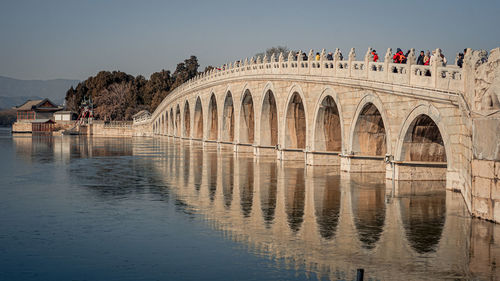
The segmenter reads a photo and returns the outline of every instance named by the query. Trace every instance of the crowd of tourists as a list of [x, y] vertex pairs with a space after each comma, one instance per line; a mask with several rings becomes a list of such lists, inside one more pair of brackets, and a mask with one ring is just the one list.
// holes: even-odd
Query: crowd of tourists
[[[433, 57], [437, 56], [436, 51], [432, 51], [432, 54], [428, 49], [425, 53], [422, 49], [416, 61], [417, 65], [431, 66], [433, 61], [434, 61]], [[405, 53], [401, 48], [397, 48], [396, 53], [392, 57], [392, 62], [400, 64], [406, 64], [410, 53], [410, 49]], [[308, 55], [305, 52], [297, 51], [293, 56], [294, 61], [297, 61], [299, 57], [303, 61], [308, 61], [309, 59]], [[458, 67], [462, 68], [465, 55], [467, 50], [465, 48], [463, 52], [458, 54], [456, 63]], [[371, 50], [369, 54], [369, 61], [374, 62], [379, 62], [379, 56], [376, 50]], [[330, 61], [334, 60], [334, 54], [330, 51], [326, 56], [326, 60]], [[321, 54], [317, 52], [312, 58], [312, 60], [319, 61], [321, 60]], [[447, 60], [443, 53], [439, 53], [440, 56], [445, 67], [448, 61]], [[227, 67], [227, 65], [223, 65], [222, 67], [217, 67], [216, 70], [225, 70]], [[341, 52], [338, 52], [339, 60], [343, 60], [343, 56]], [[240, 66], [241, 62], [237, 61], [234, 66]]]

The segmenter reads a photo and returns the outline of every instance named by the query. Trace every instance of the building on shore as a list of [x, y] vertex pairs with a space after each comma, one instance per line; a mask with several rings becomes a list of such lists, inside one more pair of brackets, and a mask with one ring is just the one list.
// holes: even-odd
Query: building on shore
[[72, 111], [61, 110], [54, 113], [54, 121], [56, 121], [58, 123], [71, 122], [77, 120], [78, 114]]
[[132, 116], [133, 120], [133, 123], [136, 124], [147, 122], [149, 122], [151, 117], [151, 113], [149, 111], [145, 110], [141, 110]]
[[57, 105], [48, 99], [46, 98], [39, 100], [29, 100], [21, 105], [14, 108], [17, 112], [17, 119], [12, 128], [12, 133], [31, 133], [35, 131], [51, 132], [54, 128], [54, 113], [63, 109], [63, 108]]

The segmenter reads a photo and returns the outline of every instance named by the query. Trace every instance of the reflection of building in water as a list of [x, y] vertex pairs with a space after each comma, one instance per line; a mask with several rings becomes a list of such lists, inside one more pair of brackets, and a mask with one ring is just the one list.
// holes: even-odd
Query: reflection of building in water
[[41, 161], [52, 159], [57, 162], [61, 161], [66, 162], [70, 159], [75, 158], [100, 157], [105, 156], [129, 156], [133, 154], [132, 150], [133, 146], [133, 139], [129, 138], [119, 138], [115, 139], [109, 138], [90, 138], [74, 136], [49, 137], [45, 136], [36, 136], [30, 137], [18, 136], [14, 136], [13, 140], [17, 154], [23, 157], [23, 159], [31, 161], [34, 159]]
[[[487, 270], [476, 265], [475, 259], [492, 261], [492, 249], [483, 249], [490, 241], [470, 236], [471, 230], [470, 219], [458, 193], [428, 191], [437, 188], [436, 183], [421, 187], [426, 196], [419, 196], [417, 186], [397, 186], [401, 196], [390, 199], [392, 187], [390, 181], [386, 184], [383, 178], [360, 175], [345, 179], [333, 167], [301, 167], [289, 162], [277, 162], [271, 159], [220, 151], [215, 152], [217, 145], [201, 145], [182, 142], [177, 149], [191, 152], [188, 185], [183, 184], [185, 179], [164, 176], [170, 186], [178, 186], [174, 190], [180, 199], [200, 212], [210, 225], [223, 232], [224, 236], [246, 245], [256, 254], [275, 259], [277, 263], [289, 268], [303, 269], [326, 277], [351, 279], [356, 268], [365, 268], [367, 276], [384, 280], [408, 280], [415, 279], [432, 280], [448, 278], [472, 278], [470, 270], [489, 276], [494, 270]], [[472, 261], [469, 253], [471, 243], [474, 250], [491, 253], [489, 259], [473, 252]], [[183, 159], [175, 158], [171, 165], [178, 166], [185, 163]], [[210, 179], [208, 173], [212, 173], [216, 164], [217, 181]], [[199, 192], [191, 187], [200, 184]], [[211, 159], [213, 154], [218, 160]]]

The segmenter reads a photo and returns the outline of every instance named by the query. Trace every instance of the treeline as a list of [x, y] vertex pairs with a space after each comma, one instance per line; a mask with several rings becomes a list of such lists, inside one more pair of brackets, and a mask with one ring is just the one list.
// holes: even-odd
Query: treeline
[[173, 74], [168, 70], [163, 70], [152, 74], [149, 80], [140, 75], [136, 77], [120, 71], [101, 71], [96, 76], [90, 77], [86, 80], [78, 84], [75, 88], [71, 87], [67, 92], [65, 97], [67, 109], [72, 111], [79, 112], [82, 101], [91, 97], [94, 107], [94, 117], [101, 120], [130, 120], [133, 115], [139, 111], [145, 109], [153, 112], [160, 103], [170, 92], [183, 83], [197, 75], [199, 65], [196, 56], [192, 56], [178, 64]]
[[11, 126], [16, 120], [16, 110], [12, 109], [3, 109], [5, 110], [0, 110], [0, 126]]

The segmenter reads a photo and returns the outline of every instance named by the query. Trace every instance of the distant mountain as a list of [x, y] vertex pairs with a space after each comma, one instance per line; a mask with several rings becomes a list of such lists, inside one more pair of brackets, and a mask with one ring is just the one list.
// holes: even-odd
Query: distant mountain
[[66, 92], [71, 86], [75, 86], [81, 81], [65, 79], [41, 80], [22, 80], [1, 76], [0, 77], [0, 108], [9, 108], [23, 103], [28, 99], [37, 99], [48, 98], [55, 103], [62, 104], [64, 100]]

